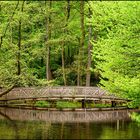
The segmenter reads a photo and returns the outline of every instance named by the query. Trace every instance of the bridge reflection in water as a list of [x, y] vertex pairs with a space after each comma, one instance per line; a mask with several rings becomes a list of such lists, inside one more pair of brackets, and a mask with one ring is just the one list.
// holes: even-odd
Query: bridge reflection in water
[[136, 138], [136, 139], [140, 138], [140, 130], [137, 125], [130, 121], [129, 114], [129, 113], [133, 112], [137, 112], [139, 110], [131, 110], [97, 111], [91, 111], [87, 110], [79, 111], [60, 111], [42, 110], [24, 109], [8, 108], [0, 107], [0, 139], [101, 139], [106, 139], [104, 138], [110, 139], [114, 138], [115, 139], [129, 139]]
[[54, 122], [71, 122], [107, 122], [121, 120], [130, 120], [129, 113], [134, 112], [134, 110], [123, 110], [105, 111], [87, 111], [86, 109], [81, 111], [58, 111], [40, 110], [23, 109], [7, 108], [2, 108], [1, 106], [0, 111], [0, 119], [5, 118], [2, 116], [7, 116], [12, 120], [29, 121], [33, 121], [33, 120], [37, 121]]

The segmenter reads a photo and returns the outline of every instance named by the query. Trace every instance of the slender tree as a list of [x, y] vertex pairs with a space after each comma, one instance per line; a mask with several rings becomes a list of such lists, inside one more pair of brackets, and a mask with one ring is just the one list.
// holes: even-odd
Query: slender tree
[[78, 62], [77, 77], [77, 86], [81, 85], [82, 84], [81, 73], [80, 69], [81, 65], [81, 60], [82, 62], [81, 56], [82, 58], [84, 48], [85, 34], [84, 19], [84, 1], [80, 1], [80, 22], [81, 26], [80, 24], [81, 30], [81, 35], [80, 44], [78, 58]]
[[[50, 47], [47, 43], [50, 39], [51, 41], [51, 12], [52, 4], [52, 0], [50, 0], [49, 3], [49, 9], [48, 16], [46, 16], [46, 40], [45, 38], [46, 46], [47, 53], [46, 60], [46, 78], [48, 81], [52, 79], [52, 75], [50, 65]], [[45, 3], [46, 5], [46, 2]]]
[[[91, 42], [92, 38], [92, 25], [93, 24], [89, 23], [88, 32], [88, 56], [87, 67], [86, 80], [86, 86], [90, 86], [91, 70], [90, 72], [91, 64], [91, 60], [92, 62], [91, 56], [91, 52], [93, 47]], [[89, 20], [91, 20], [92, 12], [89, 6]]]
[[[19, 20], [18, 33], [18, 48], [17, 61], [17, 75], [20, 75], [21, 73], [21, 61], [20, 63], [21, 59], [20, 61], [21, 57], [21, 39], [22, 41], [21, 30], [22, 23], [21, 16]], [[24, 4], [25, 0], [24, 2], [23, 0], [21, 8], [21, 12], [23, 12]]]
[[[65, 68], [65, 56], [64, 56], [66, 41], [65, 43], [65, 38], [62, 43], [62, 53], [61, 51], [62, 59], [62, 64], [63, 78], [64, 84], [66, 87], [67, 83], [66, 75]], [[67, 0], [66, 13], [65, 21], [64, 34], [67, 34], [68, 32], [67, 28], [68, 24], [68, 22], [70, 15], [70, 0]]]

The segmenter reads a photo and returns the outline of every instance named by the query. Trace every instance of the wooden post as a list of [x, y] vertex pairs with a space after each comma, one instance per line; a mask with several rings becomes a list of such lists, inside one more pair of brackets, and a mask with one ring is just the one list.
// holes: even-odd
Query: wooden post
[[31, 99], [33, 100], [33, 107], [34, 107], [36, 102], [36, 98]]
[[82, 108], [85, 108], [86, 106], [86, 100], [84, 99], [82, 99]]
[[115, 107], [116, 106], [116, 102], [115, 101], [111, 101], [111, 107]]

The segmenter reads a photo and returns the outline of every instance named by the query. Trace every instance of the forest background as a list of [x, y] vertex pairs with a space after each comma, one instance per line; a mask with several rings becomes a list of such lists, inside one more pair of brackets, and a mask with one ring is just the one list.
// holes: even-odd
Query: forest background
[[140, 26], [140, 1], [69, 1], [71, 0], [63, 1], [53, 1], [0, 1], [0, 87], [3, 88], [19, 87], [38, 86], [53, 86], [57, 85], [74, 86], [99, 86], [109, 91], [110, 92], [123, 97], [133, 99], [133, 106], [138, 106], [140, 103]]

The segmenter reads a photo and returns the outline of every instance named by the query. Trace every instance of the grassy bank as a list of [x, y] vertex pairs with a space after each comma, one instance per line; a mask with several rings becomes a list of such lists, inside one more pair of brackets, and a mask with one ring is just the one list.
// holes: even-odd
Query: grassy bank
[[[19, 100], [15, 101], [9, 101], [8, 100], [7, 105], [14, 106], [31, 106], [35, 107], [48, 108], [82, 108], [82, 102], [80, 101], [66, 101], [62, 100], [52, 101], [45, 101], [41, 100], [43, 101], [39, 100], [41, 101], [27, 100], [29, 101], [22, 100]], [[91, 102], [86, 101], [84, 107], [87, 108], [104, 108], [111, 107], [111, 103], [104, 103], [89, 101]], [[127, 107], [127, 104], [124, 104], [120, 107]], [[115, 107], [119, 107], [121, 106], [120, 105], [118, 105]]]
[[[82, 107], [82, 103], [77, 101], [64, 101], [60, 100], [55, 102], [41, 101], [37, 101], [34, 106], [39, 107], [48, 107], [63, 108], [81, 108]], [[111, 107], [111, 104], [99, 104], [98, 102], [98, 104], [91, 102], [89, 103], [85, 103], [85, 107], [88, 108], [100, 108], [107, 107]]]

